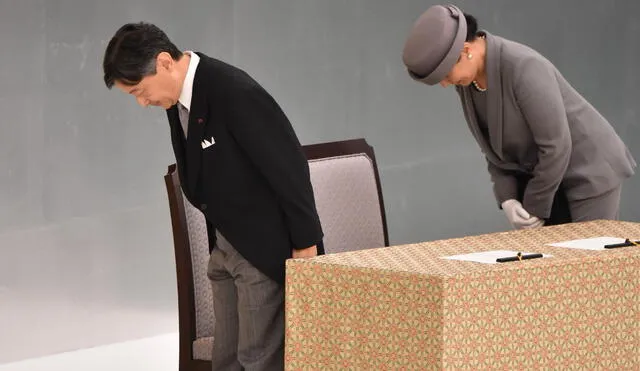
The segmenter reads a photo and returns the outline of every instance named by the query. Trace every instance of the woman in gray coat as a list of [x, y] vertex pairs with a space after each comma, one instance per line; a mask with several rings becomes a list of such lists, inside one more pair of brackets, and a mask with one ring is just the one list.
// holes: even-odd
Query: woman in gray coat
[[633, 174], [636, 164], [625, 145], [605, 118], [568, 83], [550, 61], [529, 47], [480, 30], [474, 17], [466, 14], [453, 5], [437, 5], [429, 8], [414, 24], [404, 48], [403, 60], [412, 78], [428, 85], [456, 86], [467, 123], [486, 158], [498, 205], [504, 210], [511, 224], [516, 228], [531, 228], [547, 225], [598, 219], [618, 219], [622, 181]]

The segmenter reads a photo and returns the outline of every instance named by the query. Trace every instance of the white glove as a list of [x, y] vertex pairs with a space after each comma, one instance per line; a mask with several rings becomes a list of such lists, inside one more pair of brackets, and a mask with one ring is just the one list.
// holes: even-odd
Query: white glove
[[509, 221], [513, 228], [518, 229], [531, 229], [540, 227], [544, 225], [544, 221], [535, 216], [530, 215], [523, 207], [521, 203], [514, 199], [510, 199], [505, 201], [501, 205]]

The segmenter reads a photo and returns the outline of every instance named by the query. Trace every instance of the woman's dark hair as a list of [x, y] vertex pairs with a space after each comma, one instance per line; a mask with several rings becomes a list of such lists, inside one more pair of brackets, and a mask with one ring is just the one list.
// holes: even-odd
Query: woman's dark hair
[[145, 77], [156, 73], [156, 57], [162, 52], [168, 52], [174, 60], [179, 60], [183, 53], [172, 43], [164, 32], [156, 26], [149, 23], [142, 22], [126, 24], [119, 29], [110, 41], [106, 49], [103, 62], [104, 80], [107, 87], [111, 89], [116, 81], [129, 85], [134, 85], [138, 83]]
[[478, 38], [478, 23], [476, 18], [470, 14], [464, 13], [465, 18], [467, 25], [467, 33], [465, 41], [468, 42], [474, 41], [477, 36]]

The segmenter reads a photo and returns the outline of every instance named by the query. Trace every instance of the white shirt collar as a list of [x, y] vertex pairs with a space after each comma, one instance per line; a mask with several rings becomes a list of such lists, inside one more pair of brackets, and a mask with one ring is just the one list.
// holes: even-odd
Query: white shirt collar
[[192, 102], [192, 97], [193, 83], [197, 67], [200, 59], [198, 55], [194, 52], [190, 51], [186, 51], [190, 56], [190, 60], [188, 68], [187, 73], [184, 80], [181, 93], [179, 98], [179, 102], [188, 110], [190, 110], [191, 100]]

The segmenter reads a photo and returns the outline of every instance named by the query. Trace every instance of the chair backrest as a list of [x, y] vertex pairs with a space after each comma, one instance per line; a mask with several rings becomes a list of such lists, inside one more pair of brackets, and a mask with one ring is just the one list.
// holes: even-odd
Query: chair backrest
[[310, 173], [317, 209], [324, 232], [324, 243], [326, 254], [388, 246], [388, 237], [384, 207], [379, 177], [373, 149], [362, 139], [310, 145], [303, 147], [309, 161]]
[[169, 166], [167, 175], [164, 177], [168, 195], [172, 224], [177, 276], [180, 338], [180, 351], [181, 357], [191, 357], [193, 340], [213, 336], [214, 316], [212, 294], [210, 282], [207, 276], [207, 270], [209, 255], [208, 236], [205, 218], [201, 211], [192, 205], [183, 194], [175, 164]]

